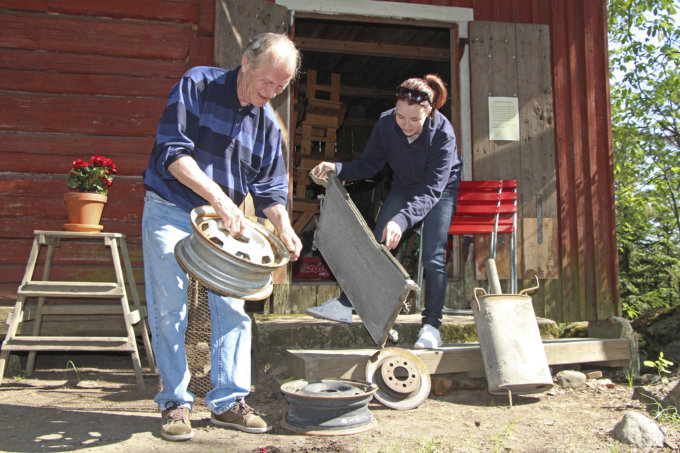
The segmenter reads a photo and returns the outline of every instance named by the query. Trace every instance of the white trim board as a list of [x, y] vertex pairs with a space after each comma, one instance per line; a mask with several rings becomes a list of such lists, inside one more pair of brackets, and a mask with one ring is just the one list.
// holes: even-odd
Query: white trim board
[[275, 3], [286, 7], [291, 10], [303, 12], [312, 12], [333, 15], [358, 15], [376, 17], [408, 19], [420, 19], [445, 22], [468, 22], [473, 20], [473, 12], [472, 8], [466, 8], [394, 2], [362, 0], [276, 0]]

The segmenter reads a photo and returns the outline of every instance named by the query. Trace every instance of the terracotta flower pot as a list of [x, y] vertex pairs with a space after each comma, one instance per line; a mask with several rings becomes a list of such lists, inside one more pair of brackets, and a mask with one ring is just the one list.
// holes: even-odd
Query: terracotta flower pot
[[107, 196], [98, 193], [76, 192], [67, 192], [64, 197], [69, 219], [69, 223], [63, 225], [64, 229], [69, 231], [88, 232], [98, 232], [102, 230], [103, 226], [99, 224], [104, 206], [107, 201]]

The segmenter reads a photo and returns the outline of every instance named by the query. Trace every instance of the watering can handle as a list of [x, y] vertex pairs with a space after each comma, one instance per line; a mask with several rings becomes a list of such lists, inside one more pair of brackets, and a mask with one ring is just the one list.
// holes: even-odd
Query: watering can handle
[[477, 312], [481, 311], [481, 309], [478, 297], [481, 296], [486, 296], [487, 294], [486, 290], [482, 288], [476, 287], [473, 292], [477, 306]]
[[523, 289], [525, 290], [520, 291], [519, 295], [526, 295], [530, 292], [537, 290], [540, 286], [539, 280], [536, 274], [535, 276], [536, 282], [536, 286], [529, 288]]

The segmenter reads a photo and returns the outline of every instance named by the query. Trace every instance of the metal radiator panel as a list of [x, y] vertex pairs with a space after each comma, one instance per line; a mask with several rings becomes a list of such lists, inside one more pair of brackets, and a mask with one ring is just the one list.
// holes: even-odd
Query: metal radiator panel
[[409, 275], [384, 245], [378, 243], [340, 181], [332, 176], [327, 185], [314, 238], [314, 246], [320, 251], [341, 287], [349, 298], [371, 337], [379, 347], [383, 347], [388, 337], [390, 331], [410, 292], [418, 290], [418, 286], [411, 280]]

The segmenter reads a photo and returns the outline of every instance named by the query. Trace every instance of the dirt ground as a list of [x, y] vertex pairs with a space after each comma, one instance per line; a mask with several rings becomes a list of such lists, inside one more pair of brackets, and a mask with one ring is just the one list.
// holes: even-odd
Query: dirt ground
[[[528, 396], [514, 396], [511, 407], [507, 397], [488, 394], [481, 379], [467, 381], [465, 388], [440, 396], [434, 394], [416, 409], [405, 411], [392, 410], [374, 402], [368, 406], [378, 425], [367, 431], [349, 436], [310, 436], [295, 434], [281, 428], [280, 422], [288, 411], [288, 404], [279, 390], [280, 384], [273, 377], [255, 383], [253, 393], [248, 400], [251, 405], [268, 414], [275, 426], [270, 434], [248, 434], [211, 426], [209, 420], [210, 414], [204, 406], [195, 407], [191, 418], [196, 432], [193, 440], [181, 443], [169, 443], [159, 435], [160, 416], [152, 400], [157, 384], [157, 376], [145, 375], [146, 391], [137, 390], [128, 355], [38, 355], [35, 375], [29, 379], [20, 374], [4, 378], [0, 391], [0, 450], [10, 452], [66, 451], [127, 452], [183, 451], [190, 452], [505, 452], [621, 452], [638, 451], [613, 439], [609, 433], [628, 410], [646, 411], [646, 405], [633, 396], [634, 390], [623, 376], [604, 369], [604, 377], [614, 381], [608, 385], [602, 380], [589, 380], [586, 385], [574, 390], [556, 387], [547, 393]], [[674, 451], [680, 444], [679, 424], [661, 423], [669, 446], [650, 451]], [[647, 385], [648, 392], [661, 398], [678, 382], [675, 376], [668, 385]]]

